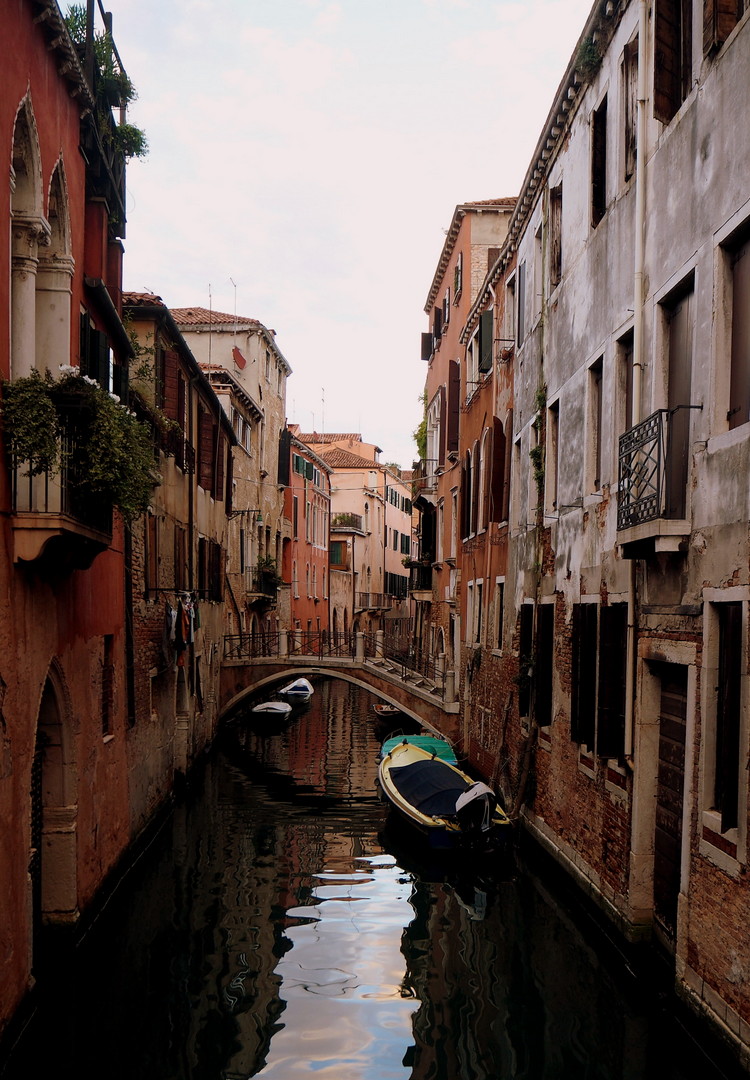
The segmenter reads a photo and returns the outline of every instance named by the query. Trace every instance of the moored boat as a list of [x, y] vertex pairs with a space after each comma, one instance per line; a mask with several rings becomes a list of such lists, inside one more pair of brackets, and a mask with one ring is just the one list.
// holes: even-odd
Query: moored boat
[[444, 847], [475, 846], [502, 842], [511, 835], [511, 821], [498, 805], [496, 796], [486, 784], [474, 780], [451, 762], [439, 759], [436, 754], [402, 738], [380, 761], [378, 776], [383, 793], [394, 808], [427, 837], [430, 844]]
[[389, 703], [374, 703], [371, 707], [372, 711], [379, 717], [389, 719], [401, 714], [401, 710], [396, 706]]
[[292, 712], [292, 707], [288, 702], [276, 701], [266, 701], [258, 704], [252, 707], [251, 712], [256, 715], [286, 717]]
[[313, 694], [314, 689], [310, 681], [304, 678], [299, 678], [279, 689], [279, 693], [291, 698], [307, 700]]
[[383, 758], [402, 742], [406, 742], [423, 748], [441, 760], [457, 764], [457, 758], [449, 742], [441, 736], [424, 733], [420, 734], [397, 734], [385, 740], [381, 747], [381, 758]]

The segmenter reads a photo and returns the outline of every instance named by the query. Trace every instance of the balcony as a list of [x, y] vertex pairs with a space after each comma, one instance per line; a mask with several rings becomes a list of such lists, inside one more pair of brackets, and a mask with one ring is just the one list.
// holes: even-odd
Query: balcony
[[639, 558], [662, 552], [675, 552], [681, 549], [689, 537], [690, 527], [685, 517], [687, 484], [689, 464], [689, 409], [695, 406], [682, 406], [671, 410], [658, 410], [621, 436], [619, 442], [619, 495], [617, 520], [618, 540], [625, 558]]
[[337, 513], [332, 515], [330, 527], [331, 531], [336, 532], [355, 532], [364, 533], [362, 515], [354, 513]]
[[380, 610], [387, 609], [392, 605], [389, 597], [382, 593], [362, 592], [359, 591], [355, 593], [355, 610], [359, 611], [370, 610]]
[[433, 571], [430, 563], [422, 561], [411, 561], [406, 564], [410, 571], [409, 586], [409, 593], [415, 600], [423, 602], [432, 600], [432, 577]]
[[32, 562], [42, 559], [60, 570], [88, 569], [97, 555], [108, 547], [112, 538], [112, 507], [100, 497], [92, 496], [81, 483], [82, 452], [75, 411], [67, 415], [62, 442], [62, 467], [59, 473], [44, 472], [31, 476], [26, 462], [16, 462], [12, 472], [12, 489], [14, 562]]

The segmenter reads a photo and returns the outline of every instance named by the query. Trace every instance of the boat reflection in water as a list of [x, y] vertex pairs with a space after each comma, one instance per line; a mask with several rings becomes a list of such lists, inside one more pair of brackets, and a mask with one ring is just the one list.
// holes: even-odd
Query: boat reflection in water
[[387, 817], [375, 786], [379, 748], [369, 694], [348, 684], [317, 680], [311, 701], [277, 733], [257, 729], [243, 717], [228, 726], [221, 746], [206, 766], [202, 790], [177, 810], [77, 951], [63, 957], [43, 979], [48, 1000], [15, 1057], [7, 1079], [60, 1075], [113, 1080], [230, 1080], [258, 1075], [289, 1080], [315, 1075], [323, 1080], [506, 1080], [581, 1080], [673, 1080], [695, 1076], [716, 1080], [716, 1073], [690, 1048], [692, 1070], [680, 1071], [678, 1052], [686, 1033], [676, 1032], [668, 1007], [601, 949], [572, 904], [564, 907], [526, 867], [447, 860], [404, 846], [404, 829]]

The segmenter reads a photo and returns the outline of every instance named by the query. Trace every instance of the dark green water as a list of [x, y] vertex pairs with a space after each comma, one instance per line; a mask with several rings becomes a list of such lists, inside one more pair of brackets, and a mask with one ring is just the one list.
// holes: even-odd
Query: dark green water
[[75, 953], [62, 957], [46, 981], [46, 1000], [7, 1072], [8, 1080], [74, 1076], [82, 1080], [230, 1080], [260, 1075], [266, 1080], [488, 1080], [492, 1078], [611, 1080], [719, 1078], [673, 1016], [671, 999], [634, 975], [576, 907], [575, 895], [526, 862], [458, 867], [419, 858], [399, 823], [388, 822], [375, 788], [378, 746], [369, 694], [345, 684], [320, 680], [313, 697], [279, 733], [257, 731], [245, 723], [230, 726], [188, 804], [180, 806]]

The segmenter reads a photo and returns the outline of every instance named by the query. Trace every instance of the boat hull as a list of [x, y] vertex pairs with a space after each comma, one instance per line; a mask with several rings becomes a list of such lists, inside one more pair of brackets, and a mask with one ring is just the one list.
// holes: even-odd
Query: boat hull
[[[383, 795], [400, 816], [423, 835], [430, 847], [441, 848], [504, 846], [510, 838], [512, 829], [508, 816], [490, 800], [486, 786], [477, 783], [454, 764], [439, 759], [419, 745], [402, 740], [382, 758], [379, 765], [378, 778]], [[475, 807], [469, 804], [476, 789], [478, 796]], [[462, 801], [467, 801], [466, 809], [456, 809]]]

